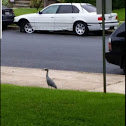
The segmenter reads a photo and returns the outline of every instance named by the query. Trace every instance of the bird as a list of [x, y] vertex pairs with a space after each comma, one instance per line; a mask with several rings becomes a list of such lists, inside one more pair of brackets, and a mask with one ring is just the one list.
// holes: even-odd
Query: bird
[[57, 87], [53, 80], [48, 76], [49, 69], [45, 68], [43, 69], [48, 72], [46, 74], [46, 79], [48, 86], [53, 87], [56, 89], [57, 89]]

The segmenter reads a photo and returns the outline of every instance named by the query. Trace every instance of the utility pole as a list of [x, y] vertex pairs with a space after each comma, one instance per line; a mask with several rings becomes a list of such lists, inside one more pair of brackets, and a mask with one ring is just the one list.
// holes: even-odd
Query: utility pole
[[1, 43], [2, 35], [2, 0], [0, 0], [0, 41]]
[[96, 2], [97, 14], [102, 14], [102, 29], [103, 33], [102, 37], [103, 49], [103, 88], [105, 94], [106, 92], [106, 67], [105, 52], [105, 14], [111, 14], [112, 12], [112, 0], [96, 0]]
[[104, 82], [103, 80], [103, 85], [104, 89], [103, 87], [104, 93], [106, 93], [106, 67], [105, 54], [105, 15], [104, 17], [105, 13], [105, 0], [102, 0], [102, 22], [103, 36], [103, 78]]

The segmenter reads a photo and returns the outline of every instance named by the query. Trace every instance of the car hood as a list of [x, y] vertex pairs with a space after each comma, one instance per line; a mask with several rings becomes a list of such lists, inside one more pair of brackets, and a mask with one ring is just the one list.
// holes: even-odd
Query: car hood
[[32, 13], [30, 14], [26, 14], [18, 16], [15, 17], [14, 21], [16, 22], [23, 18], [26, 19], [33, 18], [39, 13]]

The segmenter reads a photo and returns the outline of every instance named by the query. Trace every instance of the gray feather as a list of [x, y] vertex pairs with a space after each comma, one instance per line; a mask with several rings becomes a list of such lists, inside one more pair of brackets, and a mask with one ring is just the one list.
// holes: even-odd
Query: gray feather
[[53, 80], [48, 76], [48, 71], [50, 71], [46, 68], [45, 67], [45, 71], [47, 71], [46, 75], [46, 79], [48, 86], [49, 86], [53, 87], [57, 89], [57, 87]]
[[48, 77], [50, 76], [46, 77], [47, 79], [47, 83], [48, 85], [57, 89], [57, 87], [53, 80], [50, 78]]

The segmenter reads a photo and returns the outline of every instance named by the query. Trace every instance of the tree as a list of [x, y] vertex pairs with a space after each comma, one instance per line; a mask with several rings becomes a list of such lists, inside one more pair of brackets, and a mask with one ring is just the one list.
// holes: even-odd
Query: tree
[[31, 3], [32, 7], [35, 7], [37, 10], [41, 7], [43, 0], [32, 0]]
[[48, 4], [48, 0], [44, 0], [44, 6], [45, 8]]

